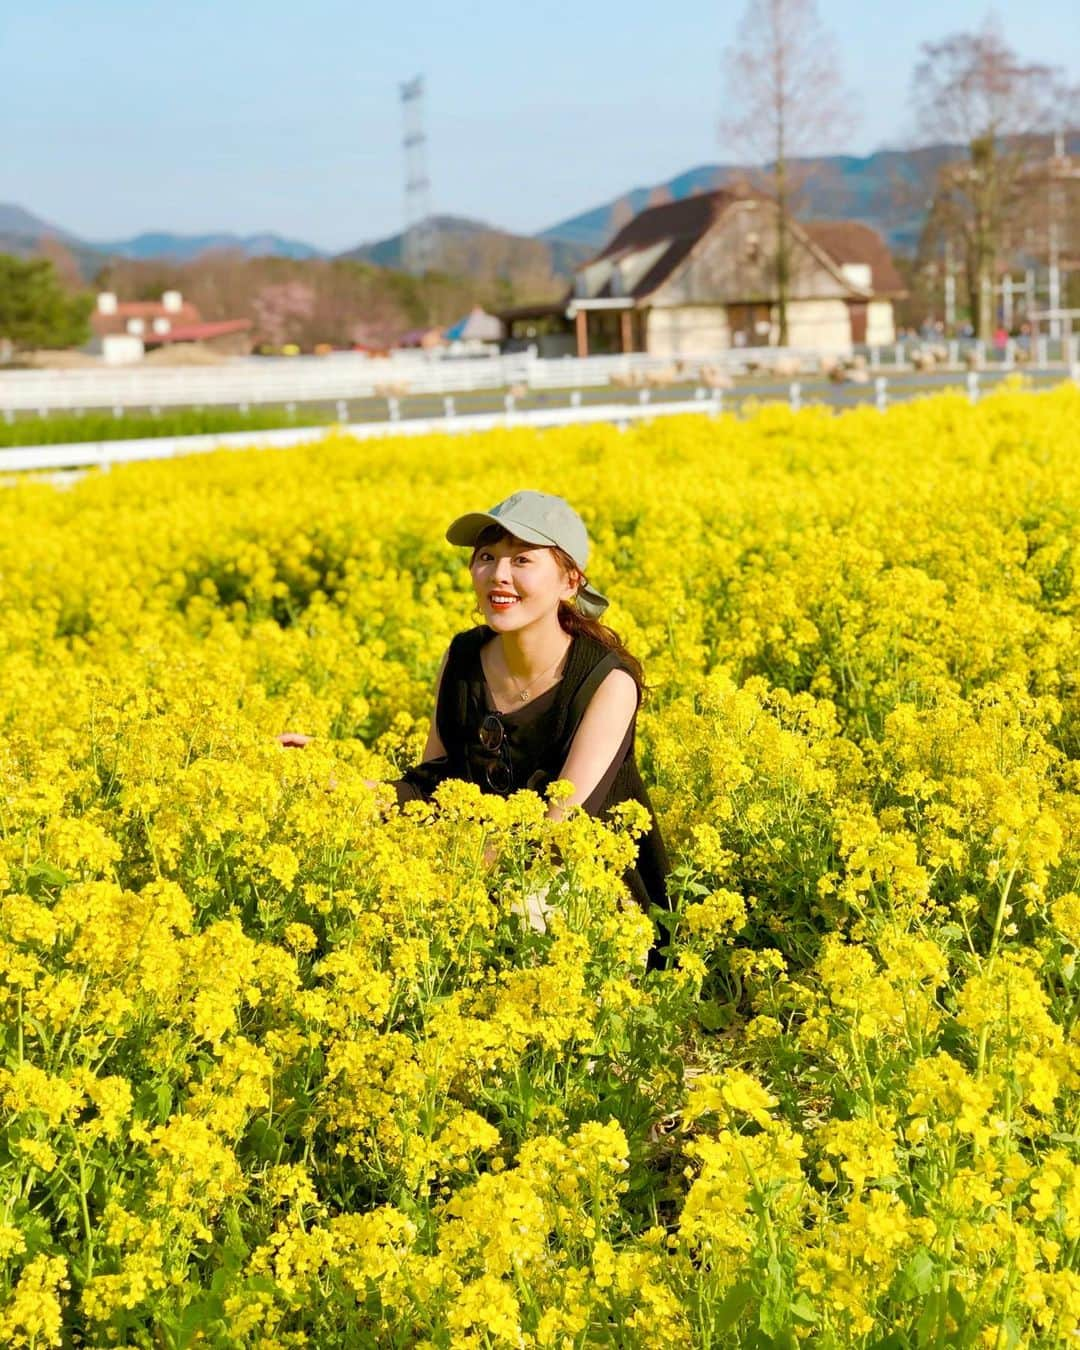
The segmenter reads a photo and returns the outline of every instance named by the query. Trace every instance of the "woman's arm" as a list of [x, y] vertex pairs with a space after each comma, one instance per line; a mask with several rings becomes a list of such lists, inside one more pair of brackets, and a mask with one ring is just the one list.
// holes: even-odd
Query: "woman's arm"
[[[422, 763], [446, 757], [446, 752], [438, 732], [436, 712], [433, 711]], [[276, 739], [284, 748], [304, 748], [314, 737], [301, 733], [287, 732], [278, 735]], [[415, 795], [420, 796], [419, 788], [406, 786], [406, 779], [401, 779], [395, 783], [400, 801], [406, 800]], [[449, 648], [441, 661], [435, 684], [434, 699], [434, 707], [437, 711], [441, 683], [449, 655]], [[374, 788], [379, 785], [373, 780], [364, 779], [365, 784], [369, 787]]]
[[574, 788], [573, 795], [548, 807], [548, 816], [554, 820], [560, 820], [570, 808], [585, 802], [604, 776], [621, 747], [638, 707], [638, 688], [631, 675], [625, 670], [615, 668], [605, 677], [590, 700], [576, 732], [559, 777], [570, 781]]
[[449, 649], [443, 656], [435, 683], [433, 711], [426, 743], [420, 764], [412, 766], [394, 784], [399, 806], [408, 801], [427, 798], [446, 775], [449, 767], [447, 753], [439, 734], [437, 723], [437, 712], [442, 681], [449, 655]]
[[438, 706], [442, 680], [448, 660], [449, 648], [442, 657], [435, 684], [433, 711], [428, 736], [422, 759], [426, 761], [445, 756], [447, 752], [438, 731], [436, 714]]

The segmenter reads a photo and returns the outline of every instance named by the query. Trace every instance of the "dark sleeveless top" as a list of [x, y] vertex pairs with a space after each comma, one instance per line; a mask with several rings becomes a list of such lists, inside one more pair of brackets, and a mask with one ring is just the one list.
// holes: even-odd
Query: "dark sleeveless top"
[[[501, 754], [510, 767], [511, 783], [504, 791], [492, 786], [487, 773], [495, 756], [480, 743], [480, 723], [494, 709], [479, 656], [482, 646], [496, 636], [486, 624], [458, 634], [451, 642], [440, 690], [435, 722], [447, 755], [410, 768], [396, 785], [399, 802], [428, 797], [446, 777], [476, 782], [484, 792], [506, 794], [527, 787], [542, 793], [545, 786], [559, 777], [589, 699], [612, 668], [625, 668], [615, 653], [584, 634], [574, 635], [561, 679], [553, 687], [519, 709], [497, 714], [503, 725], [505, 744]], [[621, 746], [600, 782], [581, 806], [591, 815], [601, 817], [615, 804], [630, 799], [641, 802], [650, 813], [651, 829], [639, 839], [637, 862], [625, 875], [626, 884], [637, 902], [645, 909], [651, 904], [670, 909], [665, 882], [671, 866], [649, 797], [640, 775], [634, 751], [636, 712]]]

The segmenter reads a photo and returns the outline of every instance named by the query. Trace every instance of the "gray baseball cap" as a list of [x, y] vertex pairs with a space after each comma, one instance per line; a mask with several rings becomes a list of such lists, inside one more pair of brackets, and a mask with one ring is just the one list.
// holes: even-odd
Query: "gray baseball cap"
[[[523, 490], [513, 494], [487, 511], [470, 513], [457, 518], [448, 528], [445, 538], [453, 544], [472, 548], [483, 530], [492, 525], [500, 526], [510, 534], [526, 543], [560, 547], [584, 574], [589, 552], [588, 534], [581, 518], [565, 500], [556, 496], [531, 490]], [[608, 606], [608, 599], [590, 585], [584, 583], [577, 592], [577, 606], [586, 617], [598, 618]]]

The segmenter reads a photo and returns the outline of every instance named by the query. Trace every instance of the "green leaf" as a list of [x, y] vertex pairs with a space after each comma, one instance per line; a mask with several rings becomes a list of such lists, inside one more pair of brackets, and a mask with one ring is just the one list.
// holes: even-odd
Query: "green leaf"
[[44, 889], [62, 887], [70, 883], [71, 878], [59, 868], [43, 859], [39, 859], [28, 868], [26, 874], [26, 891], [36, 899]]
[[262, 1116], [252, 1122], [248, 1134], [248, 1142], [257, 1157], [263, 1161], [276, 1162], [284, 1145], [283, 1135]]
[[785, 1270], [773, 1255], [769, 1260], [767, 1268], [767, 1290], [759, 1309], [758, 1325], [760, 1330], [779, 1344], [779, 1339], [788, 1329], [788, 1292], [785, 1280]]
[[808, 1295], [803, 1291], [790, 1303], [790, 1313], [794, 1319], [806, 1324], [814, 1324], [817, 1320], [817, 1313]]
[[924, 1247], [920, 1247], [915, 1250], [902, 1269], [898, 1282], [897, 1297], [904, 1301], [909, 1301], [923, 1297], [933, 1288], [937, 1274], [936, 1266], [928, 1250]]
[[754, 1290], [750, 1281], [739, 1281], [729, 1290], [720, 1304], [713, 1319], [716, 1329], [721, 1332], [729, 1330], [740, 1318], [754, 1297]]
[[941, 1296], [939, 1291], [933, 1290], [927, 1298], [925, 1304], [916, 1324], [916, 1334], [918, 1346], [922, 1347], [936, 1341], [942, 1304]]
[[703, 1000], [697, 1005], [697, 1018], [702, 1028], [707, 1031], [716, 1031], [730, 1026], [735, 1017], [735, 1010], [733, 1005], [729, 1003], [721, 1003], [715, 1000]]
[[1021, 1342], [1021, 1334], [1019, 1325], [1013, 1317], [1007, 1317], [1002, 1324], [1002, 1330], [1004, 1334], [1004, 1344], [1005, 1350], [1014, 1350]]
[[51, 1253], [55, 1248], [53, 1233], [48, 1222], [40, 1215], [28, 1211], [25, 1202], [20, 1202], [15, 1206], [14, 1215], [18, 1229], [25, 1244], [25, 1257], [28, 1261], [41, 1252]]
[[210, 1339], [199, 1335], [207, 1326], [221, 1318], [223, 1310], [222, 1300], [215, 1294], [209, 1294], [200, 1298], [186, 1308], [181, 1317], [178, 1329], [177, 1347], [186, 1347], [198, 1340]]
[[168, 1120], [172, 1106], [172, 1089], [167, 1083], [158, 1083], [155, 1093], [155, 1103], [158, 1121], [163, 1123]]
[[225, 1226], [228, 1237], [224, 1247], [226, 1268], [231, 1271], [239, 1267], [250, 1253], [250, 1249], [245, 1239], [242, 1225], [236, 1211], [231, 1209], [225, 1213]]

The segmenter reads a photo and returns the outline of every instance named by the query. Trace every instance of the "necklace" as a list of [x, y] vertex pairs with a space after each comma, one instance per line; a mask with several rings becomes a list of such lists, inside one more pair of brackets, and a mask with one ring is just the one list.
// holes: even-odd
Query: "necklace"
[[532, 687], [555, 668], [565, 655], [565, 648], [551, 665], [537, 675], [524, 686], [520, 684], [507, 666], [507, 672], [516, 689], [519, 702], [525, 703], [530, 697], [530, 691]]

